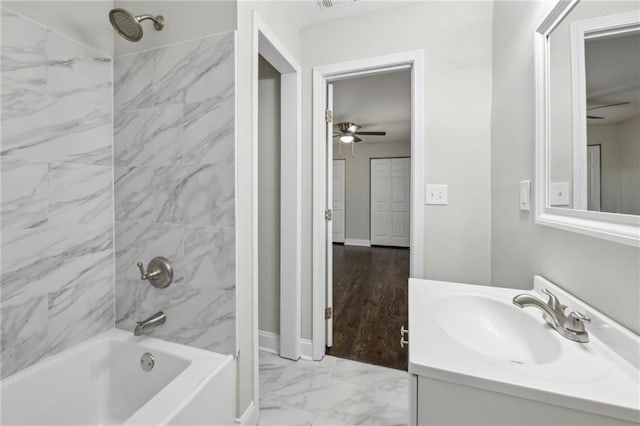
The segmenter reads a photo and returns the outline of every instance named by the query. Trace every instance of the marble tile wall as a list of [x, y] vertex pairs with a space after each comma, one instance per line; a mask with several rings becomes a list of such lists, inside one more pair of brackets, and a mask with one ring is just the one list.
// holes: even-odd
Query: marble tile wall
[[2, 250], [0, 288], [1, 339], [0, 344], [1, 377], [6, 377], [54, 353], [58, 352], [112, 327], [114, 323], [113, 164], [112, 143], [113, 129], [112, 60], [85, 46], [29, 21], [2, 8], [1, 21], [1, 115], [0, 170], [2, 183], [0, 204], [1, 242]]
[[[114, 62], [114, 151], [115, 175], [116, 327], [132, 331], [136, 322], [162, 309], [167, 316], [167, 323], [148, 334], [156, 337], [222, 353], [235, 353], [235, 177], [234, 134], [235, 106], [234, 32], [223, 34], [116, 58]], [[155, 256], [167, 257], [174, 266], [174, 283], [166, 289], [157, 289], [140, 279], [136, 263], [141, 260], [145, 265]]]

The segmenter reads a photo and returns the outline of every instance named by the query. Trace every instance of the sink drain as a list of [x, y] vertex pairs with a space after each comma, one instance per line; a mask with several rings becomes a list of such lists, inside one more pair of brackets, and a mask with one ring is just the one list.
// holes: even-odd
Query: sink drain
[[140, 361], [142, 369], [147, 372], [152, 370], [155, 364], [154, 356], [150, 353], [146, 353], [144, 354], [143, 354]]

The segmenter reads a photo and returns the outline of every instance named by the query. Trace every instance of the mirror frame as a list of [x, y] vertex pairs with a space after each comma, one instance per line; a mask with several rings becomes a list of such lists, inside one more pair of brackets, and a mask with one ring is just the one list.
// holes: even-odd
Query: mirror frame
[[[560, 0], [544, 19], [535, 31], [535, 86], [536, 120], [535, 215], [535, 223], [633, 246], [640, 247], [640, 216], [554, 207], [549, 206], [549, 158], [550, 152], [549, 123], [549, 35], [581, 0]], [[575, 170], [576, 156], [576, 145], [572, 142], [572, 150], [574, 158], [572, 175], [574, 179], [579, 170]], [[572, 139], [576, 140], [576, 132], [584, 133], [587, 129], [579, 129], [575, 126]], [[576, 191], [574, 182], [572, 190]], [[586, 100], [584, 106], [586, 112]], [[573, 85], [577, 84], [574, 80]]]

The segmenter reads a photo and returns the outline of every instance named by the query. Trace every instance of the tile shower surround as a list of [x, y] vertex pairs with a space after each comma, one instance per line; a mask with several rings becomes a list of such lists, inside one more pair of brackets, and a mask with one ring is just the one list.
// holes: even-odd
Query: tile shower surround
[[113, 245], [112, 71], [111, 59], [69, 39], [2, 9], [2, 81], [2, 129], [0, 155], [2, 179], [1, 219], [2, 273], [0, 286], [1, 334], [1, 376], [5, 377], [38, 361], [112, 327], [114, 323]]
[[[151, 333], [158, 337], [231, 354], [235, 347], [235, 274], [233, 33], [140, 53], [112, 60], [76, 42], [2, 9], [2, 144], [0, 151], [2, 181], [1, 222], [2, 226], [1, 343], [2, 378], [114, 326], [131, 330], [135, 321], [162, 308], [168, 314], [167, 324]], [[176, 282], [166, 290], [158, 290], [139, 280], [135, 262], [159, 255], [170, 257], [176, 269]], [[114, 244], [116, 261], [116, 295], [114, 299]], [[115, 196], [115, 245], [112, 203]], [[112, 70], [116, 81], [112, 89]]]
[[[150, 332], [152, 336], [223, 353], [235, 354], [235, 183], [234, 126], [235, 112], [234, 87], [235, 81], [234, 32], [223, 34], [116, 58], [114, 62], [114, 117], [116, 304], [116, 327], [128, 330], [134, 329], [136, 322], [162, 309], [167, 315], [167, 323]], [[155, 256], [166, 256], [174, 266], [174, 282], [170, 287], [160, 290], [140, 281], [136, 262], [141, 261], [146, 264]]]

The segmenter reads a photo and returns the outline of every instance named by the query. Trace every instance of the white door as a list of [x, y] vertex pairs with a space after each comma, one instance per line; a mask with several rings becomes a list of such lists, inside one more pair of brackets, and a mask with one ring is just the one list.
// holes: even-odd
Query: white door
[[[325, 233], [326, 237], [325, 245], [326, 253], [326, 309], [332, 310], [332, 291], [333, 263], [332, 258], [333, 250], [332, 237], [333, 239], [332, 220], [332, 212], [326, 221], [326, 229]], [[333, 122], [327, 119], [326, 128], [326, 156], [327, 172], [325, 185], [327, 189], [327, 197], [325, 203], [326, 209], [331, 209], [333, 201]], [[332, 315], [326, 319], [326, 346], [332, 347]], [[333, 84], [327, 84], [327, 110], [333, 111]]]
[[335, 243], [344, 243], [345, 239], [345, 166], [346, 160], [333, 160], [333, 186], [332, 219], [333, 241]]
[[587, 165], [588, 197], [588, 210], [593, 211], [601, 211], [601, 145], [591, 145], [587, 147]]
[[370, 166], [371, 171], [370, 192], [371, 221], [370, 226], [370, 234], [371, 244], [386, 244], [390, 239], [390, 231], [389, 227], [390, 221], [390, 178], [390, 159], [371, 159]]
[[392, 246], [409, 247], [410, 241], [410, 158], [395, 158], [391, 159], [371, 159], [371, 185], [370, 189], [371, 211], [371, 244]]

